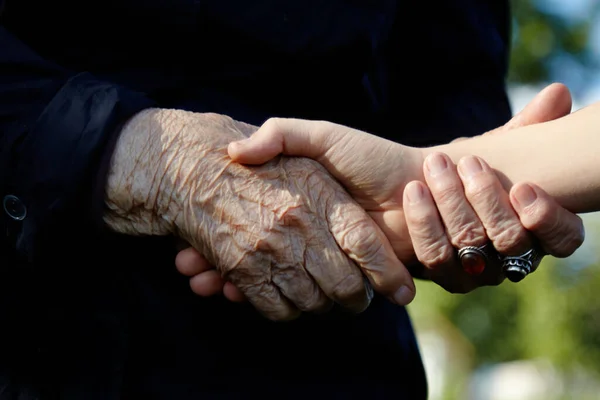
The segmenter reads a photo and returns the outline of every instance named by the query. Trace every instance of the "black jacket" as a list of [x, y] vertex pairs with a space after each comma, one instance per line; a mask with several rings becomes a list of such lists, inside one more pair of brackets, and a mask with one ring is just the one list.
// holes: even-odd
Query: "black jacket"
[[384, 0], [116, 0], [94, 1], [0, 0], [0, 158], [0, 195], [5, 207], [0, 219], [0, 393], [2, 398], [163, 399], [236, 398], [426, 398], [426, 385], [418, 348], [406, 311], [378, 298], [366, 312], [354, 317], [337, 310], [326, 316], [306, 316], [292, 323], [273, 324], [258, 317], [249, 306], [228, 304], [220, 298], [202, 299], [191, 294], [187, 280], [174, 270], [174, 246], [169, 238], [126, 238], [104, 231], [100, 223], [103, 184], [112, 145], [122, 123], [139, 110], [153, 106], [215, 112], [258, 125], [271, 116], [332, 120], [411, 145], [428, 145], [483, 132], [504, 123], [511, 116], [503, 85], [507, 66], [508, 18], [506, 2], [467, 0], [424, 2]]

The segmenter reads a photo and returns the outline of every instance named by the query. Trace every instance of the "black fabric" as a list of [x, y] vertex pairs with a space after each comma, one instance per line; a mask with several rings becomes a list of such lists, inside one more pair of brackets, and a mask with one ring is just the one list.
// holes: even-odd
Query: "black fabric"
[[202, 299], [191, 294], [187, 279], [177, 274], [173, 266], [175, 250], [170, 238], [129, 238], [98, 230], [102, 186], [112, 146], [122, 123], [139, 110], [153, 106], [222, 113], [256, 125], [273, 116], [323, 119], [356, 127], [390, 139], [413, 145], [429, 145], [484, 132], [505, 123], [511, 115], [504, 87], [507, 60], [508, 26], [507, 3], [461, 0], [429, 3], [386, 0], [319, 1], [271, 0], [115, 0], [82, 2], [73, 0], [3, 0], [0, 31], [0, 197], [15, 195], [27, 206], [27, 216], [22, 222], [0, 215], [3, 238], [0, 243], [0, 398], [126, 399], [269, 398], [336, 398], [425, 399], [426, 385], [417, 343], [406, 311], [377, 297], [372, 306], [358, 317], [337, 310], [326, 316], [308, 316], [283, 325], [262, 320], [248, 305], [227, 304], [222, 298]]

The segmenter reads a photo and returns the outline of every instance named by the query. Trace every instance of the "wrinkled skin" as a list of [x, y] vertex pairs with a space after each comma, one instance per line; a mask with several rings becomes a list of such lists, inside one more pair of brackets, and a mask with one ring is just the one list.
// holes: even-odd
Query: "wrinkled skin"
[[[458, 262], [450, 262], [442, 268], [425, 268], [418, 262], [407, 223], [406, 209], [403, 198], [404, 190], [409, 182], [424, 181], [423, 170], [424, 153], [420, 149], [404, 146], [367, 133], [328, 122], [285, 119], [270, 119], [257, 132], [250, 141], [232, 144], [229, 148], [230, 157], [238, 162], [257, 165], [279, 154], [302, 155], [318, 161], [330, 171], [385, 232], [400, 260], [410, 266], [414, 276], [434, 281], [448, 291], [454, 293], [464, 293], [481, 286], [497, 285], [503, 281], [504, 277], [499, 268], [486, 268], [484, 273], [476, 276], [466, 273]], [[438, 252], [437, 240], [430, 240], [431, 253]], [[313, 144], [309, 151], [302, 145], [310, 140]], [[417, 218], [425, 221], [426, 214]]]
[[[487, 226], [471, 224], [463, 210], [455, 213], [459, 208], [450, 209], [448, 222], [460, 228], [456, 248], [448, 240], [442, 241], [447, 235], [441, 223], [437, 235], [432, 232], [431, 216], [440, 219], [434, 203], [428, 208], [412, 206], [404, 197], [406, 185], [416, 183], [428, 190], [421, 182], [433, 183], [423, 171], [425, 157], [432, 150], [408, 147], [344, 126], [327, 122], [287, 119], [270, 119], [249, 140], [233, 143], [229, 147], [229, 154], [235, 161], [251, 165], [258, 165], [280, 154], [309, 157], [324, 165], [379, 225], [385, 233], [401, 261], [412, 266], [413, 274], [433, 281], [449, 291], [463, 293], [482, 286], [499, 285], [505, 278], [498, 261], [478, 275], [468, 274], [457, 260], [456, 249], [467, 245], [482, 245], [472, 242], [487, 235], [496, 248], [506, 250], [518, 245], [531, 248], [530, 232], [524, 229], [517, 217], [508, 220], [506, 212], [514, 213], [508, 196], [492, 169], [488, 167], [486, 172], [464, 186], [471, 204], [482, 203], [478, 208], [488, 211]], [[551, 255], [570, 255], [582, 244], [582, 228], [581, 219], [560, 206], [546, 194], [536, 222], [527, 226]], [[486, 133], [497, 135], [512, 129], [561, 117], [569, 113], [571, 105], [568, 89], [561, 85], [551, 85], [534, 99], [525, 110], [503, 126]], [[455, 191], [437, 190], [441, 203], [450, 198], [457, 198], [456, 194], [463, 189], [460, 180]], [[573, 239], [559, 242], [568, 244], [554, 248], [549, 245], [556, 241], [557, 235]], [[543, 229], [542, 221], [553, 221], [554, 229]], [[414, 243], [418, 245], [422, 258], [415, 254]], [[447, 189], [448, 177], [442, 181]], [[517, 249], [517, 254], [521, 254], [523, 249]]]
[[317, 163], [309, 159], [280, 157], [260, 166], [250, 167], [233, 163], [227, 154], [227, 145], [252, 133], [256, 128], [217, 114], [198, 114], [175, 110], [146, 110], [134, 117], [123, 129], [113, 156], [107, 184], [106, 202], [109, 209], [104, 220], [113, 231], [133, 235], [175, 235], [187, 241], [205, 256], [225, 278], [237, 286], [254, 306], [268, 318], [282, 320], [296, 317], [300, 311], [325, 311], [336, 302], [356, 312], [364, 311], [372, 297], [372, 291], [357, 264], [363, 268], [372, 282], [383, 271], [395, 269], [402, 273], [403, 269], [382, 232], [336, 181]]
[[[291, 120], [272, 118], [261, 127], [259, 133], [250, 142], [256, 152], [256, 160], [249, 150], [238, 150], [244, 157], [237, 158], [237, 147], [230, 147], [230, 154], [235, 161], [250, 164], [260, 164], [273, 156], [288, 152], [288, 148], [297, 152], [303, 145], [291, 142], [297, 138], [298, 143], [319, 143], [308, 149], [303, 149], [302, 155], [317, 161], [330, 171], [335, 178], [339, 180], [353, 197], [383, 229], [400, 259], [409, 264], [417, 261], [405, 222], [402, 194], [407, 183], [416, 180], [423, 180], [423, 156], [419, 149], [409, 147], [340, 125], [324, 121]], [[287, 132], [293, 133], [284, 137]]]
[[[426, 185], [418, 179], [405, 183], [416, 176], [414, 150], [342, 126], [321, 122], [281, 120], [271, 120], [251, 140], [230, 145], [230, 155], [240, 162], [259, 164], [282, 152], [289, 155], [312, 157], [322, 162], [356, 197], [364, 207], [373, 207], [372, 217], [381, 222], [402, 261], [410, 262], [417, 258], [423, 267], [412, 271], [423, 277], [431, 279], [451, 292], [466, 292], [482, 285], [496, 285], [504, 279], [499, 261], [490, 263], [483, 274], [474, 276], [465, 272], [456, 258], [456, 249], [465, 246], [479, 246], [490, 240], [496, 248], [508, 254], [520, 254], [531, 246], [533, 235], [544, 251], [557, 257], [565, 257], [573, 253], [581, 244], [585, 236], [581, 219], [567, 210], [540, 188], [524, 182], [514, 185], [508, 193], [494, 170], [481, 160], [484, 167], [481, 173], [464, 180], [448, 156], [433, 153], [424, 158], [423, 174]], [[505, 125], [486, 134], [500, 135], [513, 129], [559, 118], [569, 113], [571, 108], [571, 95], [564, 85], [552, 84], [542, 91], [518, 114]], [[182, 249], [175, 260], [178, 271], [189, 277], [192, 290], [200, 296], [211, 296], [220, 292], [231, 301], [244, 301], [243, 297], [232, 284], [223, 280], [203, 257], [192, 248]], [[521, 202], [519, 193], [523, 190], [536, 190], [537, 199], [525, 207]], [[444, 157], [447, 168], [431, 173], [431, 161], [433, 156]], [[407, 198], [407, 193], [419, 186], [424, 195], [421, 201], [415, 202]], [[398, 207], [398, 197], [403, 189], [404, 196], [402, 207]], [[459, 168], [469, 156], [459, 162]]]

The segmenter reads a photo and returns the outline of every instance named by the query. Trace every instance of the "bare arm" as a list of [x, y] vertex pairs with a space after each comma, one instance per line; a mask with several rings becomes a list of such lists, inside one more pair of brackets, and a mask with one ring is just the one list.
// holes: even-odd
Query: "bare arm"
[[485, 135], [440, 146], [424, 149], [425, 156], [436, 151], [448, 154], [455, 163], [465, 156], [474, 154], [484, 159], [496, 170], [507, 190], [515, 183], [525, 181], [535, 183], [555, 198], [564, 207], [573, 212], [580, 213], [600, 210], [600, 103], [596, 103], [584, 109], [557, 120], [505, 131], [494, 135]]

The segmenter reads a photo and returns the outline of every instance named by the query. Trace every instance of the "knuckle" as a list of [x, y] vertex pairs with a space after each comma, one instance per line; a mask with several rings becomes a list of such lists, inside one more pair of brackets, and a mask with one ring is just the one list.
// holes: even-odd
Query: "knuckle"
[[207, 119], [213, 120], [216, 121], [223, 120], [228, 116], [219, 114], [212, 112], [208, 112], [201, 114]]
[[[290, 203], [286, 205], [282, 205], [276, 214], [274, 214], [274, 219], [278, 226], [283, 227], [304, 227], [306, 224], [306, 220], [311, 217], [306, 211], [305, 207], [301, 207], [303, 204], [300, 199], [296, 199], [296, 203]], [[278, 239], [281, 239], [279, 233], [271, 232], [271, 236], [277, 236]]]
[[374, 232], [370, 232], [364, 242], [359, 245], [359, 247], [361, 250], [361, 255], [360, 259], [362, 264], [369, 265], [379, 265], [385, 262], [385, 251], [383, 243], [379, 240], [378, 235]]
[[556, 239], [554, 243], [548, 242], [545, 246], [551, 255], [559, 258], [563, 258], [571, 256], [583, 243], [585, 239], [585, 232], [582, 224], [580, 229], [576, 231], [571, 232], [565, 235], [559, 235], [561, 234], [555, 236]]
[[418, 256], [418, 260], [429, 269], [438, 269], [442, 266], [448, 264], [452, 260], [454, 256], [454, 252], [453, 248], [447, 245], [440, 245], [438, 241], [432, 242], [421, 248], [420, 254]]
[[548, 253], [556, 257], [563, 258], [572, 255], [583, 243], [585, 239], [585, 231], [583, 222], [579, 216], [572, 214], [568, 216], [573, 220], [567, 220], [552, 205], [546, 202], [539, 202], [531, 210], [527, 210], [523, 225], [528, 229], [534, 233]]
[[241, 291], [249, 302], [263, 315], [269, 319], [275, 321], [288, 321], [298, 318], [302, 311], [288, 303], [288, 300], [281, 296], [277, 288], [264, 278], [258, 282], [253, 279], [250, 281], [242, 280], [239, 284], [235, 284]]
[[412, 227], [413, 230], [423, 231], [428, 230], [429, 226], [430, 216], [425, 213], [413, 210], [406, 213], [406, 218]]
[[358, 222], [346, 227], [345, 232], [341, 237], [341, 247], [350, 253], [354, 259], [361, 264], [371, 264], [379, 262], [383, 252], [383, 245], [379, 239], [379, 235], [367, 221], [359, 221]]
[[437, 203], [446, 203], [450, 204], [454, 203], [461, 193], [463, 189], [457, 186], [453, 181], [445, 179], [438, 179], [430, 185], [430, 189], [435, 198]]
[[222, 126], [226, 126], [230, 125], [235, 121], [230, 117], [226, 115], [225, 115], [209, 112], [210, 113], [205, 113], [204, 116], [207, 120], [211, 122]]
[[262, 124], [262, 129], [267, 131], [269, 133], [275, 133], [279, 131], [280, 131], [281, 127], [282, 119], [278, 117], [272, 117], [268, 119], [267, 119], [263, 125]]
[[512, 223], [501, 225], [489, 234], [490, 238], [498, 252], [502, 254], [517, 254], [529, 246], [531, 241], [526, 230], [519, 224], [518, 224]]
[[496, 183], [495, 178], [491, 176], [487, 173], [480, 173], [471, 181], [465, 186], [465, 192], [468, 198], [473, 202], [484, 202], [496, 197]]
[[405, 217], [408, 223], [411, 236], [416, 236], [421, 240], [425, 240], [429, 241], [437, 239], [437, 234], [433, 233], [436, 231], [435, 226], [436, 220], [438, 217], [437, 213], [433, 215], [429, 210], [418, 209], [414, 209], [409, 212], [406, 212]]
[[554, 230], [559, 226], [559, 221], [555, 207], [547, 202], [537, 201], [535, 204], [523, 210], [522, 221], [523, 224], [528, 230], [545, 234]]
[[[459, 228], [451, 230], [451, 243], [456, 247], [482, 245], [488, 240], [482, 224], [477, 221], [467, 221], [458, 223]], [[449, 227], [453, 225], [448, 223]]]
[[290, 264], [282, 266], [275, 265], [271, 273], [271, 281], [279, 290], [283, 296], [291, 301], [300, 309], [304, 311], [308, 311], [319, 307], [322, 301], [324, 296], [319, 288], [303, 268], [297, 265]]

